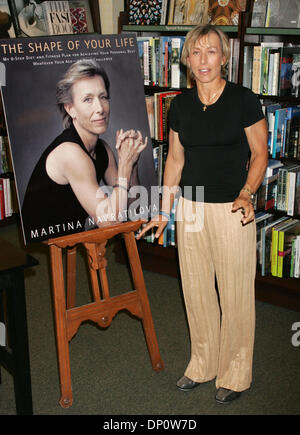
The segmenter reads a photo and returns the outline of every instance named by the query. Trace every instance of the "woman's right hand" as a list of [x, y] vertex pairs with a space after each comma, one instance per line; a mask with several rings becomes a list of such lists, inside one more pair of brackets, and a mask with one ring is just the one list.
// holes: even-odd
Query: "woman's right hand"
[[168, 223], [168, 219], [164, 216], [157, 214], [152, 219], [142, 230], [142, 231], [137, 234], [136, 237], [137, 240], [141, 239], [146, 232], [155, 227], [157, 227], [157, 230], [155, 234], [155, 238], [159, 238], [159, 237], [164, 230], [166, 226]]

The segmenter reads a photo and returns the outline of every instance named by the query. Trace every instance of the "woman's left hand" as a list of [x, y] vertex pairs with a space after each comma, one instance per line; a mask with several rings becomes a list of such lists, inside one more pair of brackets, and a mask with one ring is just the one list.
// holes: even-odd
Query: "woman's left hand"
[[250, 222], [254, 220], [255, 216], [254, 208], [249, 196], [246, 192], [244, 193], [242, 192], [235, 200], [233, 203], [232, 208], [232, 212], [236, 212], [237, 210], [242, 209], [242, 212], [243, 216], [241, 220], [242, 224], [245, 225]]

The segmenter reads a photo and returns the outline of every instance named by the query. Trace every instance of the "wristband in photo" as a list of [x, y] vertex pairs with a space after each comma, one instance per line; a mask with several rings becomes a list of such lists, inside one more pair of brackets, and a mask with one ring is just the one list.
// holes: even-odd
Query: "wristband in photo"
[[129, 192], [129, 188], [128, 190], [125, 186], [119, 184], [115, 184], [114, 186], [113, 184], [113, 188], [120, 187], [118, 188], [122, 188], [128, 192]]
[[170, 214], [167, 213], [163, 211], [159, 211], [159, 213], [157, 213], [167, 218], [169, 222], [170, 218]]

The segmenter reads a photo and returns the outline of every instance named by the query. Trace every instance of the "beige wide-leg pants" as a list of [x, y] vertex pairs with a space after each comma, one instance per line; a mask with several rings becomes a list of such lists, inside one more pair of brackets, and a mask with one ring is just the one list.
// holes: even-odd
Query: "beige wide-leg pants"
[[[242, 391], [250, 387], [252, 376], [252, 369], [255, 323], [255, 305], [254, 284], [256, 269], [256, 226], [254, 222], [242, 226], [241, 219], [242, 215], [240, 210], [234, 213], [231, 211], [232, 203], [202, 203], [190, 201], [180, 197], [177, 210], [177, 238], [182, 284], [190, 332], [191, 346], [191, 358], [185, 372], [186, 376], [196, 382], [204, 382], [216, 378], [216, 386], [238, 391]], [[215, 287], [215, 275], [217, 280], [219, 299]]]

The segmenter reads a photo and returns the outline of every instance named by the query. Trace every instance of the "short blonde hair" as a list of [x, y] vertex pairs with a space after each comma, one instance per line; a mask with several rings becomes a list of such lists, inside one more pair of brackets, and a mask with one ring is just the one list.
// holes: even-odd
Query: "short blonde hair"
[[222, 76], [226, 76], [226, 71], [227, 73], [226, 67], [230, 57], [230, 45], [228, 36], [219, 28], [212, 25], [209, 24], [205, 25], [201, 25], [197, 26], [187, 33], [181, 56], [181, 62], [188, 67], [187, 63], [187, 59], [190, 53], [191, 48], [193, 47], [198, 39], [210, 33], [215, 33], [219, 37], [221, 45], [222, 53], [225, 57], [225, 61], [221, 68]]
[[57, 84], [56, 89], [56, 100], [58, 107], [63, 119], [63, 128], [69, 128], [72, 123], [72, 118], [65, 109], [65, 104], [71, 104], [73, 101], [72, 88], [75, 83], [79, 80], [83, 78], [87, 78], [97, 76], [102, 77], [103, 79], [108, 96], [109, 97], [110, 82], [106, 73], [102, 67], [95, 60], [91, 59], [85, 60], [79, 60], [72, 64], [65, 73], [62, 78]]

